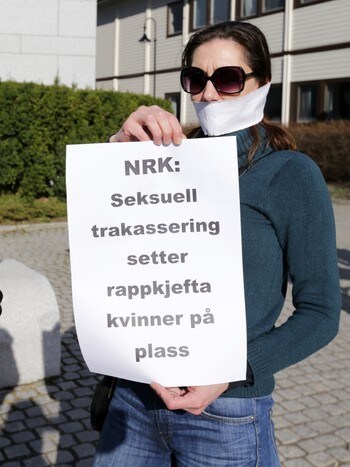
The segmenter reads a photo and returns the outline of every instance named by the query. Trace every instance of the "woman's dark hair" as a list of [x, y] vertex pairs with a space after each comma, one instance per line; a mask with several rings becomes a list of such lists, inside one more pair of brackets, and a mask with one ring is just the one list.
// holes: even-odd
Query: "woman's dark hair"
[[[201, 45], [215, 39], [227, 39], [232, 40], [241, 45], [244, 50], [246, 62], [254, 73], [259, 82], [259, 85], [262, 86], [271, 81], [271, 62], [269, 48], [265, 36], [260, 29], [251, 23], [235, 21], [225, 21], [200, 30], [193, 34], [189, 40], [182, 54], [182, 67], [191, 66], [194, 52]], [[296, 149], [296, 144], [294, 139], [286, 130], [263, 119], [262, 124], [265, 128], [269, 144], [276, 150], [285, 149]], [[253, 144], [248, 157], [250, 162], [259, 146], [259, 133], [256, 125], [251, 128], [253, 139]]]

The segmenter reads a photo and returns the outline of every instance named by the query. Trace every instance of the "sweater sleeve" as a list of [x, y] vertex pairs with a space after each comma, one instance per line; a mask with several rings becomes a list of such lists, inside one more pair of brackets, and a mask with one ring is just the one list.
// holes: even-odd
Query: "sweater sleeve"
[[327, 188], [320, 170], [312, 160], [299, 153], [293, 153], [291, 157], [272, 178], [266, 191], [264, 201], [264, 211], [267, 212], [276, 232], [277, 237], [283, 251], [284, 258], [292, 285], [292, 294], [294, 311], [287, 321], [278, 327], [274, 327], [268, 332], [248, 344], [248, 359], [253, 371], [254, 376], [272, 374], [304, 359], [330, 342], [336, 335], [338, 331], [340, 311], [340, 291], [333, 210]]

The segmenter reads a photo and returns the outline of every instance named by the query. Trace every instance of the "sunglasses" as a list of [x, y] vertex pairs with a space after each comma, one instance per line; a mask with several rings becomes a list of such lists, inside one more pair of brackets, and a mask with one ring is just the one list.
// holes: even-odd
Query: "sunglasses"
[[246, 80], [255, 75], [255, 72], [247, 73], [241, 67], [235, 66], [224, 66], [216, 69], [214, 73], [209, 77], [202, 69], [195, 67], [186, 67], [181, 70], [180, 80], [182, 88], [186, 93], [193, 94], [198, 94], [203, 91], [208, 81], [211, 81], [217, 91], [218, 92], [226, 94], [237, 94], [243, 91]]

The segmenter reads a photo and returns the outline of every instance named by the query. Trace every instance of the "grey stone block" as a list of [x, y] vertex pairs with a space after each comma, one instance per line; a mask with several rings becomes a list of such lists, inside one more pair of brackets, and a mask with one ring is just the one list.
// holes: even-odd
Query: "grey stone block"
[[61, 345], [59, 311], [54, 291], [45, 276], [12, 259], [6, 259], [0, 263], [0, 288], [4, 296], [2, 303], [2, 314], [0, 318], [0, 388], [11, 387], [29, 383], [60, 374]]

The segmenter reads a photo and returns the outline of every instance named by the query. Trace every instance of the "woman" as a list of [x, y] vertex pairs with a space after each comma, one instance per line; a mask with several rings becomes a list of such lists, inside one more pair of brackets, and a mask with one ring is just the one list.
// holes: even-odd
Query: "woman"
[[[305, 358], [331, 341], [338, 332], [340, 301], [333, 214], [326, 186], [318, 168], [308, 157], [296, 152], [293, 138], [280, 128], [267, 123], [263, 118], [263, 110], [271, 79], [271, 68], [268, 47], [263, 33], [252, 24], [239, 22], [224, 22], [194, 33], [184, 50], [181, 84], [185, 92], [190, 93], [202, 128], [194, 131], [192, 137], [233, 134], [237, 137], [241, 208], [242, 240], [248, 340], [247, 380], [241, 382], [184, 388], [165, 388], [155, 382], [151, 386], [125, 381], [119, 381], [99, 442], [94, 465], [168, 466], [173, 458], [178, 466], [253, 466], [274, 467], [280, 465], [275, 444], [271, 416], [275, 373]], [[155, 106], [140, 108], [129, 117], [118, 132], [109, 139], [113, 142], [153, 140], [155, 144], [180, 144], [184, 137], [181, 126], [174, 116]], [[283, 306], [289, 276], [293, 284], [294, 313], [283, 325], [275, 326]]]

